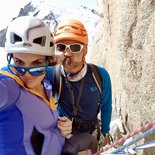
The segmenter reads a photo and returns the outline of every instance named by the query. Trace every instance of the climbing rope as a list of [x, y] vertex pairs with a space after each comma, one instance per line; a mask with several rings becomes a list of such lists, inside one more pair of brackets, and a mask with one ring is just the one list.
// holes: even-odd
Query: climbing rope
[[[113, 147], [117, 147], [118, 145], [122, 145], [126, 140], [132, 137], [141, 132], [143, 133], [142, 135], [138, 137], [134, 140], [133, 139], [132, 144], [130, 143], [132, 142], [130, 142], [127, 144], [119, 148], [110, 155], [115, 154], [117, 153], [115, 152], [118, 152], [124, 149], [129, 146], [129, 144], [132, 145], [134, 143], [137, 141], [138, 141], [143, 138], [149, 134], [150, 134], [154, 132], [155, 132], [155, 128], [152, 127], [155, 125], [155, 121], [153, 121], [145, 125], [139, 129], [136, 130], [130, 134], [125, 136], [118, 140], [117, 140], [113, 143], [109, 145], [107, 145], [101, 149], [101, 151], [96, 153], [95, 155], [99, 155], [104, 152], [108, 150]], [[149, 129], [152, 128], [154, 129]], [[148, 130], [150, 131], [147, 131]], [[148, 132], [145, 132], [146, 131]]]
[[155, 140], [152, 141], [141, 145], [140, 145], [133, 148], [126, 147], [125, 149], [116, 153], [111, 153], [107, 155], [118, 154], [134, 154], [138, 152], [135, 152], [143, 149], [155, 147]]
[[[137, 142], [147, 136], [153, 133], [154, 131], [155, 133], [155, 127], [154, 127], [152, 128], [140, 135], [139, 136], [128, 143], [124, 145], [111, 153], [114, 154], [120, 154], [120, 153], [120, 151], [124, 150], [123, 153], [121, 153], [122, 154], [127, 153], [134, 154], [136, 150], [141, 149], [143, 149], [145, 145], [144, 143], [141, 147], [133, 149], [129, 148], [128, 147], [133, 144]], [[153, 146], [155, 145], [152, 145], [149, 146], [148, 144], [146, 145], [150, 147], [150, 146], [152, 147]], [[154, 144], [154, 142], [152, 143]]]

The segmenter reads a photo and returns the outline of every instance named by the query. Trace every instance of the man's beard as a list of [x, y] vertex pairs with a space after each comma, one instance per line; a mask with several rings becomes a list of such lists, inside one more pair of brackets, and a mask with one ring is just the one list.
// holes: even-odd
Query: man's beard
[[67, 57], [64, 58], [66, 59], [64, 59], [62, 64], [63, 64], [64, 67], [67, 67], [72, 65], [72, 61], [71, 58]]
[[72, 72], [72, 70], [74, 70], [77, 66], [78, 68], [79, 63], [74, 62], [71, 58], [67, 57], [66, 57], [63, 62], [62, 65], [63, 63], [64, 69], [68, 72]]

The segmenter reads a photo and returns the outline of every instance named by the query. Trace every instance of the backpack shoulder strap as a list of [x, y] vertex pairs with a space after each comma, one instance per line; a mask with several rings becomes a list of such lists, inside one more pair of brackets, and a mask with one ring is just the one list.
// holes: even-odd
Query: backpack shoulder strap
[[[91, 70], [92, 74], [93, 77], [96, 83], [98, 89], [100, 93], [100, 97], [99, 101], [98, 108], [96, 115], [97, 118], [98, 118], [98, 115], [101, 109], [101, 102], [102, 88], [103, 83], [102, 82], [102, 78], [100, 73], [96, 65], [89, 63], [87, 64], [89, 69]], [[101, 131], [101, 127], [100, 124], [101, 126], [100, 120], [101, 119], [97, 119], [97, 135], [97, 139], [99, 142]]]
[[54, 95], [57, 100], [60, 98], [61, 91], [62, 85], [62, 79], [60, 69], [60, 64], [56, 65], [53, 69], [53, 73], [54, 81], [53, 80], [54, 86], [53, 84], [54, 90]]
[[89, 69], [91, 70], [92, 74], [93, 77], [95, 81], [97, 86], [100, 93], [101, 95], [102, 91], [102, 78], [100, 74], [99, 70], [98, 70], [96, 65], [89, 63], [87, 64]]
[[[60, 69], [60, 64], [56, 65], [53, 69], [54, 83], [54, 94], [57, 99], [57, 101], [60, 97], [62, 85], [62, 79]], [[102, 78], [100, 74], [99, 70], [98, 70], [96, 65], [89, 63], [87, 64], [89, 69], [91, 70], [92, 74], [93, 77], [96, 83], [98, 89], [101, 95], [102, 91]]]

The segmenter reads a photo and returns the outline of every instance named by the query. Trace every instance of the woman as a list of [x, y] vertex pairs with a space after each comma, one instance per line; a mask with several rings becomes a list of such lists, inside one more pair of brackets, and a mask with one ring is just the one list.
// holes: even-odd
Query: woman
[[65, 140], [62, 135], [68, 134], [71, 130], [71, 125], [67, 124], [64, 125], [63, 122], [67, 121], [67, 118], [61, 118], [62, 121], [58, 125], [61, 131], [61, 134], [57, 126], [58, 116], [57, 112], [51, 92], [52, 87], [47, 80], [44, 79], [46, 72], [48, 64], [48, 56], [52, 56], [54, 51], [53, 37], [50, 32], [50, 29], [46, 26], [44, 22], [36, 18], [28, 16], [24, 16], [18, 18], [11, 22], [7, 29], [6, 38], [5, 49], [8, 54], [8, 64], [9, 72], [4, 71], [0, 71], [0, 154], [3, 155], [61, 155], [61, 150]]

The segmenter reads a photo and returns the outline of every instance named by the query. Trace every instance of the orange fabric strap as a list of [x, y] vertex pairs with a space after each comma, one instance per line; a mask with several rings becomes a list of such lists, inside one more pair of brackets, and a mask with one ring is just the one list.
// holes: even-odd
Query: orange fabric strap
[[56, 110], [56, 105], [55, 107], [54, 99], [52, 95], [52, 91], [50, 94], [50, 101], [49, 101], [39, 93], [36, 91], [32, 89], [30, 89], [24, 86], [24, 84], [20, 78], [6, 71], [4, 71], [0, 70], [0, 74], [2, 74], [10, 77], [14, 79], [17, 83], [28, 91], [32, 93], [33, 94], [34, 94], [39, 97], [43, 99], [46, 104], [53, 110]]

